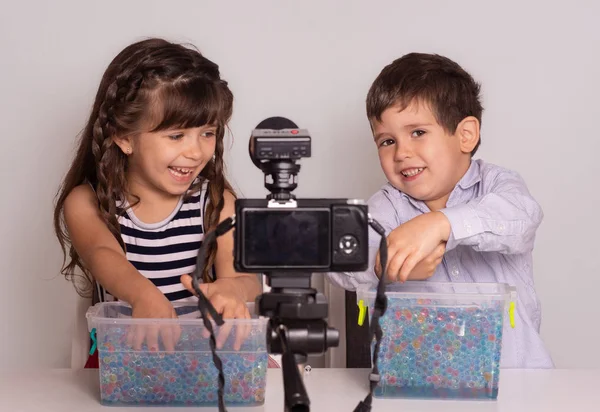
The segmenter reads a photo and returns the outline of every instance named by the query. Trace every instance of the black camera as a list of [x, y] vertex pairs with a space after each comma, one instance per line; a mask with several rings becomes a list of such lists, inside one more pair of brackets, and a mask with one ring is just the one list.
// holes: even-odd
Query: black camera
[[236, 202], [235, 255], [235, 267], [237, 271], [258, 273], [274, 271], [280, 272], [303, 271], [317, 272], [366, 271], [368, 258], [368, 215], [367, 206], [358, 202], [341, 199], [308, 199], [281, 201], [258, 199], [243, 199]]
[[257, 273], [276, 271], [281, 272], [308, 271], [313, 272], [365, 271], [368, 263], [368, 208], [362, 201], [349, 199], [296, 199], [291, 193], [297, 186], [297, 174], [301, 168], [295, 161], [311, 155], [311, 140], [307, 131], [296, 127], [294, 123], [284, 118], [270, 118], [258, 125], [251, 135], [249, 151], [254, 164], [265, 173], [265, 186], [270, 192], [266, 199], [237, 199], [236, 204], [235, 254], [234, 265], [237, 271]]

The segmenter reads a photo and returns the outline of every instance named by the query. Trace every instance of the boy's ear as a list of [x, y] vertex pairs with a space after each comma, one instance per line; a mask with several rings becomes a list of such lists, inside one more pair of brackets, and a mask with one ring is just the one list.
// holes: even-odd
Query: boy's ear
[[131, 136], [121, 137], [113, 136], [112, 139], [113, 143], [115, 143], [122, 151], [125, 155], [131, 155], [133, 152], [133, 142]]
[[480, 124], [477, 118], [473, 116], [468, 116], [461, 121], [458, 125], [455, 133], [459, 140], [460, 148], [463, 153], [471, 153], [476, 146], [479, 141], [480, 137]]

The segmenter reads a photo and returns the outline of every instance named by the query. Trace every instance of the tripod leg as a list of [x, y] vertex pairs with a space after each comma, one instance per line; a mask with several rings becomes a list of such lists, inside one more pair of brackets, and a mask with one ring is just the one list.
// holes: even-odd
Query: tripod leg
[[284, 386], [285, 410], [291, 412], [310, 412], [310, 401], [304, 385], [300, 370], [301, 364], [297, 364], [294, 354], [287, 350], [282, 354], [282, 362]]
[[287, 412], [310, 412], [310, 401], [303, 382], [302, 374], [300, 369], [307, 360], [307, 355], [301, 354], [294, 354], [289, 344], [288, 330], [286, 326], [271, 319], [271, 323], [281, 343], [283, 381], [284, 387], [284, 410]]

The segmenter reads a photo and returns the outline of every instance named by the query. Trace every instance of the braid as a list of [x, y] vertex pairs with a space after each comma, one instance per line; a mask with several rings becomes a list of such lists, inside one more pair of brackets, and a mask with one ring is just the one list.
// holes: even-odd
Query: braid
[[[205, 221], [205, 232], [215, 229], [220, 222], [220, 218], [224, 205], [224, 192], [227, 190], [233, 193], [233, 189], [225, 177], [223, 157], [223, 139], [217, 139], [215, 150], [215, 158], [207, 167], [208, 171], [207, 176], [210, 182], [208, 195], [210, 200], [206, 210]], [[218, 246], [216, 242], [209, 247], [207, 262], [204, 268], [202, 268], [202, 278], [204, 282], [211, 282], [212, 278], [210, 274], [216, 258]]]
[[144, 74], [138, 69], [146, 64], [142, 56], [132, 67], [128, 67], [128, 63], [138, 58], [138, 54], [133, 54], [123, 65], [127, 68], [117, 75], [114, 81], [109, 85], [93, 126], [92, 135], [92, 151], [96, 165], [96, 185], [95, 189], [98, 200], [101, 215], [113, 235], [117, 240], [124, 252], [126, 248], [121, 236], [117, 215], [123, 213], [123, 210], [117, 210], [116, 199], [125, 200], [128, 191], [125, 177], [126, 161], [125, 157], [113, 142], [112, 137], [116, 134], [117, 126], [114, 114], [117, 105], [135, 100], [144, 78]]
[[96, 163], [96, 176], [97, 180], [95, 189], [99, 204], [100, 212], [109, 229], [125, 251], [125, 247], [121, 237], [117, 217], [117, 209], [115, 199], [115, 195], [119, 194], [119, 187], [122, 188], [126, 187], [120, 184], [124, 178], [125, 161], [119, 151], [115, 146], [111, 138], [111, 132], [114, 128], [110, 123], [113, 108], [117, 93], [117, 80], [108, 87], [105, 99], [100, 107], [97, 118], [93, 127], [92, 152]]

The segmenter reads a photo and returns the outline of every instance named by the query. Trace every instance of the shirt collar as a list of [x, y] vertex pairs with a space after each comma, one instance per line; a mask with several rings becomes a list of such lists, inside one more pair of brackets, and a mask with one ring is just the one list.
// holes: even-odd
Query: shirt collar
[[462, 189], [467, 189], [473, 186], [481, 181], [480, 167], [479, 162], [475, 161], [471, 161], [469, 167], [467, 171], [459, 181], [457, 185]]

